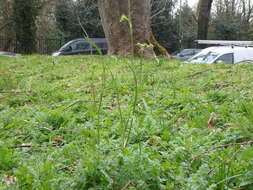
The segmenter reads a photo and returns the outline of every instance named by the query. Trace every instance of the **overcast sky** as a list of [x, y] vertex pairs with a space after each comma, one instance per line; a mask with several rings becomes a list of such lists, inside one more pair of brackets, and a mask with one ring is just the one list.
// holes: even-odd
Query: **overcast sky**
[[188, 0], [188, 4], [192, 7], [195, 7], [197, 4], [198, 0]]

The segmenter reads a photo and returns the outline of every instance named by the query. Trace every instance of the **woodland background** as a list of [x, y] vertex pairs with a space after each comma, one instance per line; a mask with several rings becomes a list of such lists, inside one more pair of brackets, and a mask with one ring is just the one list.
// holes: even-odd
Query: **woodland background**
[[[84, 27], [90, 37], [104, 37], [104, 34], [98, 9], [97, 2], [93, 0], [4, 0], [0, 0], [0, 49], [23, 53], [50, 53], [56, 50], [67, 41], [84, 36], [80, 24]], [[198, 32], [197, 5], [194, 7], [190, 7], [187, 1], [169, 0], [152, 0], [151, 4], [152, 8], [151, 21], [152, 30], [155, 37], [170, 53], [179, 49], [195, 47], [194, 40], [198, 39]], [[212, 5], [207, 39], [226, 40], [253, 40], [253, 23], [252, 25], [253, 9], [251, 0], [213, 0]]]

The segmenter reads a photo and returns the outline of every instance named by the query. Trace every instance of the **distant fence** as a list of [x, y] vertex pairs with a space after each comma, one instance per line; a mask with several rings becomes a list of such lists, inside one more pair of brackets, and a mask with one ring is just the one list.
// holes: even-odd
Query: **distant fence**
[[[52, 39], [46, 38], [44, 39], [39, 38], [35, 39], [35, 47], [33, 52], [35, 53], [42, 54], [50, 54], [55, 51], [57, 50], [70, 40], [71, 39], [60, 38], [62, 39]], [[0, 51], [6, 51], [10, 52], [19, 53], [26, 52], [26, 50], [21, 47], [18, 40], [17, 39], [0, 37]], [[22, 41], [27, 41], [28, 43], [32, 40], [29, 39], [25, 40], [26, 39], [22, 39]]]

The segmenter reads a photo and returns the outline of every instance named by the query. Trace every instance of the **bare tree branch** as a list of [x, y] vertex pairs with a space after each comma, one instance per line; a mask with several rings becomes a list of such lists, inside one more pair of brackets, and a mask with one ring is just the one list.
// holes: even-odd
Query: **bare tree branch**
[[0, 31], [1, 31], [6, 28], [6, 27], [12, 23], [12, 21], [10, 21], [4, 24], [0, 27]]
[[[165, 0], [165, 2], [162, 9], [153, 11], [154, 12], [155, 12], [152, 16], [151, 14], [151, 19], [159, 15], [165, 11], [167, 10], [167, 5], [169, 4], [169, 0]], [[151, 6], [153, 7], [154, 6], [154, 2], [153, 0]]]
[[253, 145], [253, 141], [245, 141], [247, 142], [236, 143], [226, 144], [217, 146], [210, 149], [196, 156], [192, 159], [192, 162], [201, 157], [205, 155], [218, 149], [223, 148], [235, 146], [242, 145]]

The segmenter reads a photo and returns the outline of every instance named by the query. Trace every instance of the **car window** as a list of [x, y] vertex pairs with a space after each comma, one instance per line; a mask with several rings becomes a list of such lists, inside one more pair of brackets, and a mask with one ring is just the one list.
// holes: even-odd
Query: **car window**
[[89, 44], [85, 42], [79, 42], [75, 43], [72, 47], [74, 48], [72, 49], [76, 51], [77, 50], [81, 50], [88, 49], [89, 48]]
[[193, 63], [203, 63], [201, 62], [206, 63], [210, 63], [217, 58], [219, 54], [215, 52], [209, 51], [211, 52], [206, 53], [202, 53], [198, 55], [197, 56], [192, 58], [190, 61]]
[[71, 42], [69, 42], [67, 43], [59, 49], [61, 50], [59, 51], [65, 51], [67, 48], [69, 51], [69, 46], [70, 48], [73, 43]]
[[76, 41], [71, 41], [64, 45], [59, 51], [65, 52], [78, 51], [92, 51], [97, 49], [98, 48], [94, 46], [97, 46], [103, 50], [108, 48], [106, 41], [99, 41], [93, 40], [89, 43], [88, 41], [84, 40], [80, 40]]
[[234, 58], [233, 53], [228, 53], [230, 54], [225, 54], [219, 57], [216, 62], [222, 61], [221, 62], [233, 64], [234, 62]]
[[98, 42], [100, 43], [96, 43], [97, 46], [102, 49], [105, 48], [107, 48], [107, 44], [103, 42]]
[[92, 42], [95, 43], [90, 45], [92, 50], [96, 50], [98, 48], [102, 48], [99, 43]]
[[106, 49], [107, 48], [107, 44], [103, 42], [97, 42], [95, 43], [90, 45], [92, 50], [97, 50], [97, 48], [102, 49]]
[[192, 50], [184, 50], [179, 54], [183, 56], [193, 55], [194, 53], [194, 51]]
[[180, 50], [177, 50], [175, 51], [170, 55], [175, 56], [179, 53], [180, 53]]

